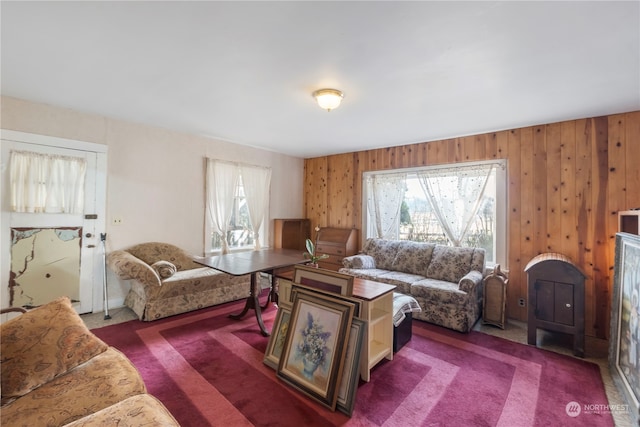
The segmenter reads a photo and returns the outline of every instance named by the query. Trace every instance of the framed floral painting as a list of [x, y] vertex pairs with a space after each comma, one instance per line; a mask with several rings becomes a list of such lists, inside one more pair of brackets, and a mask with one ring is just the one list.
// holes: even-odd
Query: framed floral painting
[[294, 300], [285, 343], [279, 362], [277, 373], [279, 378], [332, 410], [335, 410], [338, 396], [338, 387], [342, 378], [343, 366], [353, 318], [354, 304], [322, 293], [308, 292], [297, 292]]
[[614, 273], [614, 284], [612, 304], [611, 332], [609, 354], [610, 371], [615, 384], [622, 392], [627, 402], [632, 420], [636, 425], [640, 425], [640, 293], [640, 236], [627, 233], [616, 233], [616, 239]]
[[346, 296], [351, 296], [353, 293], [353, 286], [354, 276], [344, 274], [329, 270], [301, 265], [294, 266], [294, 277], [293, 282], [315, 288], [321, 290], [335, 293]]
[[351, 417], [355, 404], [355, 400], [360, 374], [360, 365], [361, 351], [366, 329], [366, 322], [362, 320], [354, 318], [351, 325], [351, 330], [347, 347], [341, 381], [339, 385], [337, 403], [337, 409]]
[[264, 364], [274, 369], [277, 369], [287, 335], [291, 313], [289, 309], [280, 306], [277, 313], [267, 347], [263, 361]]
[[334, 298], [353, 303], [354, 305], [354, 311], [353, 316], [359, 318], [361, 312], [362, 300], [354, 297], [349, 297], [341, 295], [336, 294], [331, 292], [321, 290], [311, 287], [294, 283], [293, 283], [291, 287], [290, 296], [292, 302], [297, 292], [305, 292], [322, 293], [326, 295], [334, 297]]

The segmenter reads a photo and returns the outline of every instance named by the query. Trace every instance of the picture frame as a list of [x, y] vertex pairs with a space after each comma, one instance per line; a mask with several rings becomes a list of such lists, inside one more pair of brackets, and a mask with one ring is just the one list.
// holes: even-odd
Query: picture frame
[[340, 273], [330, 270], [302, 265], [296, 265], [294, 268], [294, 274], [293, 283], [301, 284], [321, 290], [331, 292], [345, 296], [353, 296], [353, 286], [354, 276]]
[[283, 351], [278, 364], [277, 376], [285, 382], [330, 409], [335, 411], [338, 394], [338, 386], [342, 376], [344, 360], [352, 324], [354, 307], [353, 303], [335, 298], [323, 293], [309, 292], [296, 292]]
[[634, 424], [640, 424], [640, 322], [639, 318], [640, 306], [640, 236], [628, 233], [616, 233], [614, 272], [614, 284], [611, 315], [611, 329], [609, 353], [609, 366], [614, 382], [623, 395], [629, 407], [630, 416]]
[[310, 292], [321, 293], [330, 296], [334, 298], [353, 303], [354, 305], [354, 309], [353, 318], [360, 318], [361, 308], [362, 304], [362, 300], [354, 297], [349, 297], [318, 289], [304, 285], [293, 283], [290, 290], [290, 297], [292, 301], [293, 301], [297, 292]]
[[290, 309], [283, 307], [279, 307], [272, 329], [263, 361], [264, 364], [275, 370], [277, 370], [279, 362], [286, 339], [291, 313]]
[[347, 347], [342, 375], [338, 391], [337, 405], [337, 409], [347, 415], [351, 417], [355, 404], [355, 399], [360, 377], [360, 363], [362, 347], [366, 330], [366, 322], [360, 319], [354, 318], [351, 325], [351, 330]]

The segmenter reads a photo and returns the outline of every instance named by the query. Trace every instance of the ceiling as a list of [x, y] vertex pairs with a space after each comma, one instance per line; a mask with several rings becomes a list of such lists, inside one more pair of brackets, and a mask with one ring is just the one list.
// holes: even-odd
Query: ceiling
[[[468, 2], [308, 2], [184, 2], [1, 2], [1, 93], [5, 95], [218, 139], [304, 158], [427, 141], [566, 120], [640, 110], [640, 5], [639, 1], [515, 2], [476, 1]], [[341, 89], [345, 95], [342, 105], [329, 113], [318, 108], [310, 93], [324, 87]]]

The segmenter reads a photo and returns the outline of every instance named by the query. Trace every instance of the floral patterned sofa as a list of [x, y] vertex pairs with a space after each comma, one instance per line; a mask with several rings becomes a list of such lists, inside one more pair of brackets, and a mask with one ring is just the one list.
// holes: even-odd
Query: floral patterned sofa
[[131, 281], [131, 288], [125, 299], [125, 304], [137, 314], [140, 320], [149, 321], [202, 308], [245, 298], [249, 296], [250, 275], [232, 276], [194, 262], [194, 257], [178, 247], [167, 243], [149, 242], [136, 245], [127, 249], [111, 251], [107, 257], [107, 264], [119, 279]]
[[360, 254], [344, 258], [340, 272], [366, 279], [396, 285], [396, 291], [414, 297], [419, 303], [421, 311], [413, 314], [413, 318], [425, 321], [463, 332], [468, 332], [480, 317], [482, 304], [482, 282], [485, 272], [485, 250], [480, 248], [452, 247], [418, 242], [375, 239], [367, 239]]
[[82, 320], [74, 310], [68, 298], [62, 297], [0, 324], [1, 387], [0, 425], [4, 427], [17, 426], [141, 426], [178, 426], [177, 421], [156, 398], [146, 393], [146, 387], [138, 371], [122, 353], [106, 344], [87, 329]]

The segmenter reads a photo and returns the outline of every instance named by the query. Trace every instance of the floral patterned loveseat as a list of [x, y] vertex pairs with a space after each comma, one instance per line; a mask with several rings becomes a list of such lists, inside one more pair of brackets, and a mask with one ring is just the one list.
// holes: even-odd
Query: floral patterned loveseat
[[202, 308], [245, 298], [249, 296], [250, 275], [232, 276], [194, 262], [194, 257], [178, 247], [167, 243], [147, 242], [122, 250], [114, 250], [107, 255], [107, 264], [119, 279], [131, 281], [131, 288], [125, 299], [125, 304], [137, 314], [140, 320], [150, 321]]
[[0, 424], [4, 427], [21, 426], [130, 426], [179, 426], [177, 422], [160, 401], [148, 394], [142, 378], [134, 366], [124, 354], [105, 343], [89, 331], [67, 297], [61, 297], [0, 324], [1, 384]]
[[420, 312], [413, 313], [413, 318], [425, 321], [463, 332], [468, 332], [480, 317], [482, 304], [482, 282], [485, 272], [485, 250], [480, 248], [452, 247], [418, 242], [375, 239], [367, 239], [360, 254], [344, 258], [340, 272], [366, 279], [396, 285], [396, 291], [414, 297], [422, 308]]

